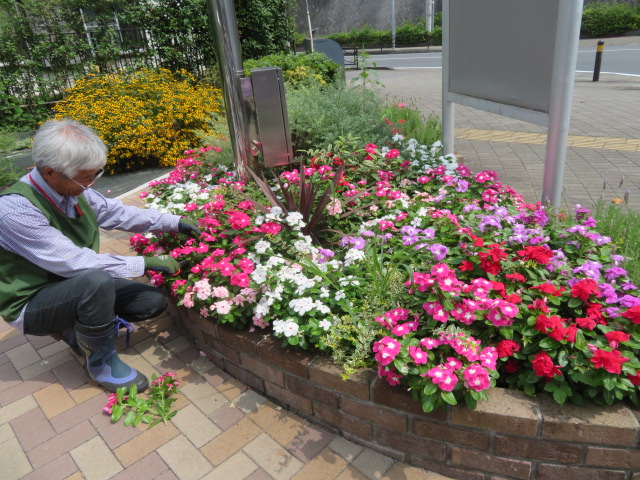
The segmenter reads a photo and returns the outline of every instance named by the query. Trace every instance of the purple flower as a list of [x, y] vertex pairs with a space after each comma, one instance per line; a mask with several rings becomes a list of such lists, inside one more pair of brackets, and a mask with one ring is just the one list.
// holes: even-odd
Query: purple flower
[[431, 228], [427, 228], [423, 230], [422, 229], [423, 238], [432, 240], [433, 239], [435, 238], [435, 230]]
[[430, 247], [431, 254], [432, 253], [436, 261], [440, 261], [445, 258], [449, 250], [446, 246], [439, 244], [435, 244]]
[[640, 297], [638, 297], [630, 295], [625, 295], [620, 298], [619, 302], [621, 306], [629, 308], [631, 307], [640, 305]]
[[466, 192], [467, 191], [469, 186], [469, 182], [465, 180], [461, 179], [459, 179], [456, 187], [456, 191], [462, 193]]
[[412, 245], [418, 241], [419, 241], [419, 237], [415, 235], [407, 235], [402, 237], [402, 243], [404, 246], [408, 246]]
[[487, 215], [483, 217], [478, 226], [479, 230], [484, 233], [486, 228], [488, 227], [492, 227], [501, 228], [501, 224], [500, 219], [494, 216], [490, 215]]
[[609, 308], [605, 308], [604, 311], [609, 318], [615, 318], [620, 316], [619, 310], [621, 310], [619, 308], [615, 307], [607, 307]]
[[625, 275], [627, 275], [627, 271], [625, 269], [616, 266], [611, 268], [607, 270], [606, 271], [604, 275], [606, 279], [610, 282], [619, 277]]

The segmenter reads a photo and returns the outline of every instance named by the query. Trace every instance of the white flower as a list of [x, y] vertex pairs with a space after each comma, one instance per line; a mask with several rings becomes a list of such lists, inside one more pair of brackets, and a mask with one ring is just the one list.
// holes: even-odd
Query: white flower
[[321, 287], [320, 289], [320, 293], [319, 297], [322, 298], [328, 298], [329, 296], [329, 290], [325, 287]]
[[303, 223], [303, 215], [299, 212], [294, 212], [289, 212], [286, 217], [285, 220], [289, 225], [294, 227], [297, 226], [301, 226]]
[[393, 141], [395, 142], [399, 142], [403, 140], [404, 140], [405, 137], [399, 133], [396, 133], [392, 138]]
[[274, 333], [279, 334], [283, 334], [287, 337], [289, 337], [297, 335], [299, 328], [298, 324], [294, 322], [291, 318], [287, 320], [275, 320], [272, 322]]
[[332, 324], [329, 320], [326, 319], [319, 322], [319, 327], [323, 329], [324, 331], [328, 331], [331, 328]]
[[355, 249], [351, 248], [353, 249], [349, 249], [345, 255], [345, 266], [348, 266], [358, 261], [363, 259], [365, 255], [365, 253], [363, 250], [359, 250]]
[[251, 274], [252, 280], [258, 284], [261, 284], [265, 282], [267, 277], [267, 271], [264, 267], [260, 266], [259, 265]]
[[305, 314], [314, 308], [314, 301], [309, 297], [304, 297], [302, 298], [294, 299], [289, 302], [289, 307], [295, 311], [299, 315], [303, 315]]
[[335, 296], [335, 300], [339, 301], [340, 300], [346, 298], [346, 293], [345, 295], [344, 291], [340, 290], [341, 291], [336, 292]]
[[255, 248], [257, 253], [262, 254], [266, 252], [266, 250], [270, 248], [271, 246], [270, 242], [267, 241], [263, 239], [262, 239], [255, 244]]
[[329, 307], [321, 302], [316, 300], [314, 303], [315, 309], [319, 312], [323, 314], [327, 314], [331, 311]]
[[292, 321], [289, 321], [285, 326], [284, 335], [287, 337], [291, 337], [297, 335], [299, 328], [298, 324]]

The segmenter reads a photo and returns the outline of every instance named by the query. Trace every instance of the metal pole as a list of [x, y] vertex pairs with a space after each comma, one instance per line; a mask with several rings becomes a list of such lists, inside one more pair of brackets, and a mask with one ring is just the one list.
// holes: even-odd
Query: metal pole
[[542, 205], [548, 204], [557, 210], [560, 206], [562, 191], [571, 112], [572, 98], [577, 58], [583, 0], [574, 0], [560, 3], [558, 16], [558, 25], [570, 25], [563, 29], [558, 28], [551, 86], [549, 119], [543, 182]]
[[305, 0], [306, 6], [306, 11], [308, 27], [309, 30], [310, 44], [311, 51], [313, 54], [314, 50], [314, 44], [313, 33], [310, 15], [309, 9], [308, 0]]
[[426, 28], [427, 32], [432, 32], [434, 28], [434, 0], [426, 0]]
[[249, 117], [243, 95], [240, 80], [244, 74], [238, 30], [233, 0], [208, 0], [207, 4], [215, 41], [215, 53], [221, 78], [230, 136], [234, 154], [236, 168], [240, 177], [244, 179], [248, 178], [248, 170], [250, 159], [250, 146]]
[[449, 25], [449, 18], [450, 0], [443, 0], [443, 13], [442, 24], [443, 28], [442, 37], [442, 116], [443, 138], [443, 152], [445, 155], [454, 154], [454, 133], [455, 129], [454, 122], [454, 103], [449, 100], [449, 40], [450, 36]]
[[392, 26], [392, 50], [396, 50], [396, 28], [395, 7], [395, 0], [391, 0], [392, 4], [391, 20]]
[[599, 81], [600, 72], [601, 68], [602, 56], [604, 49], [604, 41], [600, 39], [597, 43], [597, 48], [594, 67], [594, 72], [592, 81], [595, 82]]

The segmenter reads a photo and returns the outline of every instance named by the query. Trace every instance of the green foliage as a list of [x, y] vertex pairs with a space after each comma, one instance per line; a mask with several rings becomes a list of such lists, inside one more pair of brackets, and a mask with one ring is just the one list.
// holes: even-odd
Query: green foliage
[[244, 62], [245, 75], [249, 76], [252, 69], [263, 67], [278, 67], [282, 69], [287, 88], [292, 89], [315, 87], [320, 87], [329, 84], [334, 84], [342, 82], [343, 76], [341, 67], [322, 53], [316, 52], [302, 55], [290, 54], [278, 54], [270, 55], [256, 59], [251, 59]]
[[235, 5], [238, 28], [240, 32], [243, 58], [258, 58], [270, 54], [291, 52], [293, 48], [293, 39], [294, 25], [292, 12], [296, 4], [295, 0], [235, 0]]
[[635, 7], [631, 5], [623, 3], [590, 3], [584, 6], [582, 19], [581, 34], [586, 36], [597, 37], [620, 34], [632, 30], [640, 28], [640, 7]]
[[15, 167], [9, 158], [0, 158], [0, 188], [4, 186], [8, 185], [18, 180], [18, 179], [26, 173], [16, 167]]
[[201, 70], [205, 66], [213, 65], [215, 61], [215, 54], [213, 34], [208, 15], [206, 0], [165, 0], [158, 2], [151, 0], [139, 0], [133, 3], [126, 5], [124, 11], [118, 12], [118, 16], [127, 23], [142, 27], [149, 33], [152, 39], [151, 54], [157, 55], [159, 66], [175, 71], [182, 69], [195, 73]]
[[627, 258], [624, 267], [627, 271], [630, 279], [636, 285], [640, 284], [640, 245], [637, 241], [640, 231], [640, 212], [634, 211], [630, 209], [624, 204], [617, 205], [613, 203], [609, 203], [602, 199], [600, 199], [595, 206], [593, 213], [597, 223], [598, 230], [602, 235], [606, 235], [612, 239], [612, 243], [616, 246], [616, 253]]
[[[325, 37], [335, 41], [343, 46], [358, 46], [362, 48], [371, 48], [388, 47], [392, 45], [392, 34], [391, 30], [377, 30], [368, 24], [360, 28], [354, 28], [348, 32], [344, 33], [334, 33]], [[441, 45], [442, 31], [441, 27], [436, 26], [432, 33], [427, 32], [425, 22], [421, 20], [415, 23], [407, 22], [404, 23], [396, 29], [396, 45], [401, 46], [414, 45], [428, 43], [428, 45]]]
[[382, 121], [384, 108], [377, 94], [371, 91], [356, 87], [348, 88], [330, 86], [323, 89], [313, 88], [287, 91], [287, 105], [294, 152], [304, 150], [322, 148], [351, 133], [356, 132], [360, 136], [374, 142], [380, 142], [388, 136], [388, 126]]
[[384, 117], [393, 125], [393, 129], [408, 138], [414, 138], [421, 144], [426, 145], [430, 145], [442, 139], [442, 126], [438, 116], [434, 114], [430, 114], [427, 120], [415, 105], [411, 106], [407, 106], [402, 103], [395, 103], [387, 108], [384, 113]]

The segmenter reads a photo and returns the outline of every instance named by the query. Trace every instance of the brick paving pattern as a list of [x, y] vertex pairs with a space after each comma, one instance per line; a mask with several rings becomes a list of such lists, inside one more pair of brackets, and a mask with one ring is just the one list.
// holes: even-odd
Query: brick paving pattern
[[[1, 480], [35, 479], [58, 480], [157, 479], [297, 480], [368, 479], [447, 480], [441, 475], [412, 467], [319, 428], [256, 393], [208, 361], [185, 338], [182, 331], [165, 315], [139, 325], [128, 349], [120, 345], [123, 359], [146, 374], [176, 371], [182, 383], [176, 406], [178, 413], [168, 425], [129, 427], [111, 423], [102, 410], [108, 394], [90, 383], [78, 361], [63, 343], [48, 337], [25, 336], [0, 322], [0, 476]], [[591, 83], [588, 74], [577, 74], [570, 141], [565, 178], [565, 203], [590, 205], [602, 195], [606, 200], [620, 194], [615, 190], [621, 178], [625, 177], [624, 189], [631, 189], [631, 207], [640, 207], [640, 123], [637, 116], [640, 109], [640, 78], [602, 75], [599, 83]], [[541, 194], [545, 130], [537, 126], [464, 107], [456, 106], [456, 149], [474, 171], [484, 168], [497, 170], [504, 181], [535, 203]], [[389, 97], [414, 103], [426, 114], [441, 111], [440, 70], [398, 70], [376, 72]], [[102, 249], [130, 255], [127, 233], [111, 232], [102, 235]], [[124, 196], [124, 202], [141, 206], [137, 190]], [[639, 43], [637, 37], [626, 42]]]

